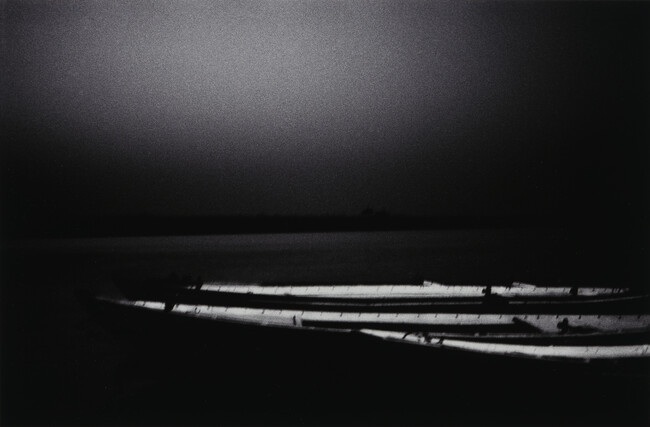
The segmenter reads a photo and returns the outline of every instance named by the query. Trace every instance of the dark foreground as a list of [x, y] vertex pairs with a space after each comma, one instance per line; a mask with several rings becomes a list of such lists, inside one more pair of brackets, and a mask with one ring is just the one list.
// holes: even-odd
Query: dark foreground
[[108, 278], [117, 270], [147, 270], [163, 275], [173, 271], [226, 280], [366, 282], [418, 280], [422, 277], [452, 283], [504, 283], [515, 280], [544, 284], [582, 284], [640, 286], [646, 273], [631, 247], [615, 258], [611, 249], [557, 235], [497, 231], [480, 233], [412, 233], [221, 237], [107, 241], [33, 242], [15, 246], [3, 256], [2, 313], [2, 424], [220, 424], [339, 425], [343, 424], [512, 425], [638, 425], [650, 423], [650, 367], [646, 362], [563, 364], [440, 351], [383, 342], [352, 334], [311, 333], [216, 325], [191, 320], [98, 311], [77, 297], [78, 291], [115, 293]]

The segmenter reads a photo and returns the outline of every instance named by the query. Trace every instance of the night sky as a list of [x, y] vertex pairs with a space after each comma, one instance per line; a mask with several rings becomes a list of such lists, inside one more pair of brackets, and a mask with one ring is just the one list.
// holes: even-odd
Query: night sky
[[3, 106], [2, 181], [4, 209], [15, 215], [89, 215], [358, 214], [368, 206], [395, 214], [452, 215], [640, 215], [647, 206], [650, 49], [650, 2], [599, 2], [280, 1], [237, 1], [226, 2], [178, 1], [8, 1], [2, 3]]

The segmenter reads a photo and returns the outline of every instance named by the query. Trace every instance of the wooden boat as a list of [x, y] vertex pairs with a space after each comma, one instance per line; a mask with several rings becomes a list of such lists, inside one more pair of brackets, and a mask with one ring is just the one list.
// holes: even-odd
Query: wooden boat
[[170, 293], [152, 292], [138, 299], [162, 302], [172, 301], [178, 303], [201, 305], [228, 306], [273, 309], [289, 309], [301, 311], [369, 312], [434, 313], [486, 313], [531, 314], [535, 313], [552, 314], [611, 314], [643, 312], [650, 302], [650, 298], [646, 296], [627, 296], [581, 300], [570, 299], [566, 300], [516, 300], [495, 298], [481, 299], [422, 301], [388, 301], [384, 300], [370, 301], [349, 300], [327, 301], [315, 301], [308, 299], [277, 297], [258, 297], [254, 295], [224, 294], [191, 290], [183, 290]]
[[199, 278], [182, 280], [177, 277], [164, 279], [120, 279], [115, 282], [128, 299], [203, 305], [287, 309], [315, 311], [393, 312], [446, 313], [492, 313], [599, 314], [633, 313], [645, 311], [650, 305], [650, 296], [631, 292], [623, 288], [547, 288], [517, 283], [506, 287], [448, 286], [426, 282], [422, 285], [268, 285], [230, 282], [204, 282]]
[[191, 286], [192, 289], [222, 294], [235, 295], [243, 295], [261, 297], [281, 297], [287, 299], [306, 299], [322, 301], [341, 301], [345, 300], [362, 301], [408, 301], [465, 299], [490, 297], [512, 299], [543, 299], [547, 300], [572, 298], [577, 299], [620, 297], [629, 294], [629, 289], [623, 288], [567, 287], [540, 287], [528, 284], [514, 283], [509, 286], [452, 286], [426, 281], [421, 285], [310, 285], [279, 285], [235, 284], [219, 282], [208, 282]]
[[290, 309], [302, 311], [349, 311], [371, 313], [381, 312], [424, 313], [496, 313], [523, 314], [528, 313], [561, 314], [565, 313], [584, 314], [604, 314], [633, 313], [645, 311], [650, 304], [650, 296], [633, 293], [624, 288], [540, 287], [519, 283], [508, 286], [450, 286], [426, 281], [421, 285], [270, 285], [229, 282], [204, 282], [199, 279], [172, 277], [165, 279], [131, 279], [116, 278], [116, 283], [128, 299], [203, 305], [283, 309]]
[[495, 314], [375, 312], [314, 311], [203, 305], [152, 301], [98, 298], [103, 301], [142, 310], [165, 311], [175, 314], [216, 321], [251, 324], [280, 327], [334, 329], [389, 329], [403, 331], [457, 332], [474, 333], [536, 333], [540, 334], [593, 333], [633, 331], [644, 331], [650, 329], [650, 315], [589, 315], [567, 314]]
[[435, 338], [401, 332], [366, 329], [361, 329], [361, 333], [390, 341], [441, 348], [497, 355], [557, 360], [576, 360], [587, 361], [595, 359], [610, 359], [643, 358], [650, 357], [650, 345], [645, 343], [624, 345], [528, 345], [493, 342], [480, 342], [468, 340], [449, 339], [442, 337]]

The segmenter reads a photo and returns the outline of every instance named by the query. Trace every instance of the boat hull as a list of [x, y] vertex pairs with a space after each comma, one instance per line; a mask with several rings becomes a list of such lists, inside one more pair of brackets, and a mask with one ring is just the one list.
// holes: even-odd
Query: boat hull
[[603, 360], [634, 359], [650, 357], [650, 345], [646, 343], [622, 345], [552, 345], [530, 344], [515, 344], [499, 342], [485, 342], [469, 340], [452, 339], [440, 337], [432, 337], [391, 331], [371, 330], [361, 330], [360, 333], [376, 337], [384, 340], [443, 349], [448, 349], [493, 355], [562, 361], [565, 360], [569, 361], [574, 360], [580, 361]]
[[530, 336], [597, 336], [629, 334], [644, 334], [650, 330], [650, 315], [627, 315], [527, 314], [520, 315], [502, 314], [432, 313], [408, 313], [398, 312], [390, 313], [332, 312], [203, 305], [177, 304], [152, 301], [133, 301], [122, 299], [102, 299], [105, 303], [117, 305], [143, 311], [159, 312], [224, 323], [232, 323], [281, 328], [332, 330], [347, 331], [361, 329], [374, 329], [419, 332], [493, 336], [497, 335], [508, 336], [512, 338]]
[[[333, 286], [316, 286], [313, 293], [304, 292], [305, 287], [274, 287], [254, 285], [213, 285], [207, 284], [185, 287], [145, 284], [132, 284], [122, 288], [127, 299], [186, 304], [298, 310], [302, 311], [388, 312], [417, 313], [530, 313], [559, 314], [565, 313], [584, 314], [609, 314], [642, 312], [650, 306], [650, 297], [643, 295], [632, 295], [622, 291], [601, 294], [561, 296], [557, 294], [515, 295], [468, 293], [422, 294], [423, 286], [406, 286], [418, 292], [395, 294], [388, 292], [390, 285], [363, 285], [336, 287], [335, 296], [330, 292]], [[348, 290], [360, 287], [367, 289], [356, 294]], [[283, 292], [287, 289], [303, 289], [299, 292]]]

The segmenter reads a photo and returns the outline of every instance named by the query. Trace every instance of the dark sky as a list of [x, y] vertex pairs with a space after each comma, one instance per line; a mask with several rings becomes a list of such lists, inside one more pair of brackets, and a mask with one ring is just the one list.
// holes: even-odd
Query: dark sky
[[394, 213], [445, 215], [498, 215], [584, 213], [611, 211], [637, 212], [647, 199], [649, 66], [650, 44], [650, 2], [524, 2], [351, 1], [236, 1], [12, 1], [2, 2], [3, 38], [3, 204], [15, 213], [44, 215], [153, 214], [356, 214], [368, 206]]

